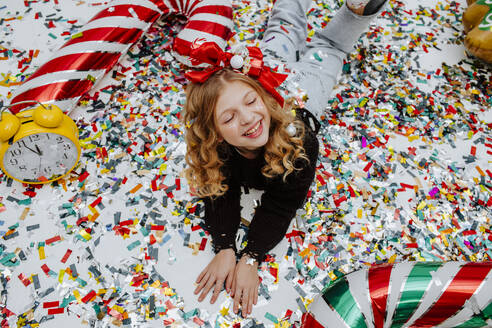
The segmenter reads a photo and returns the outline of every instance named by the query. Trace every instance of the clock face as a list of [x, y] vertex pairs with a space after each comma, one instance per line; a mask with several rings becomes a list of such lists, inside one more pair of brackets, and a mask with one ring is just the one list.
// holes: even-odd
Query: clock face
[[40, 133], [27, 136], [20, 139], [13, 143], [7, 150], [3, 159], [3, 165], [7, 172], [13, 177], [19, 180], [27, 182], [41, 182], [55, 179], [64, 175], [74, 166], [78, 158], [78, 150], [75, 144], [69, 139], [61, 135], [49, 133]]

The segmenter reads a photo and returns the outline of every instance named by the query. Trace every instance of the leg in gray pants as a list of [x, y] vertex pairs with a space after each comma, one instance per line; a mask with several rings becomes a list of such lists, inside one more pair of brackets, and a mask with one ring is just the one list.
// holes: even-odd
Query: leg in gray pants
[[[375, 14], [366, 16], [360, 16], [354, 13], [344, 4], [324, 29], [315, 33], [311, 42], [306, 43], [307, 31], [307, 19], [305, 14], [311, 4], [312, 0], [276, 0], [272, 13], [269, 19], [268, 26], [260, 46], [267, 55], [269, 51], [287, 62], [287, 66], [293, 70], [286, 82], [304, 91], [308, 97], [306, 108], [318, 118], [324, 113], [332, 90], [336, 83], [337, 77], [343, 66], [343, 60], [349, 52], [353, 50], [354, 45], [361, 35], [367, 28], [371, 20], [383, 10], [384, 6]], [[287, 34], [282, 27], [288, 31]]]

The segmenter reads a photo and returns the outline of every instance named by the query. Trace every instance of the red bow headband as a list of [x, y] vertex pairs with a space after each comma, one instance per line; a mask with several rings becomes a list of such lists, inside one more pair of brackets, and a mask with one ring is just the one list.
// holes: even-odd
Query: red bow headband
[[214, 42], [206, 42], [197, 47], [193, 47], [190, 51], [189, 56], [193, 65], [197, 65], [203, 63], [207, 63], [212, 66], [204, 70], [193, 70], [185, 73], [185, 77], [192, 82], [197, 83], [203, 83], [212, 75], [216, 72], [226, 67], [232, 67], [234, 70], [254, 78], [271, 94], [283, 108], [284, 99], [275, 89], [287, 78], [287, 74], [282, 74], [272, 71], [269, 66], [264, 65], [262, 51], [257, 47], [246, 47], [248, 52], [247, 56], [225, 52]]

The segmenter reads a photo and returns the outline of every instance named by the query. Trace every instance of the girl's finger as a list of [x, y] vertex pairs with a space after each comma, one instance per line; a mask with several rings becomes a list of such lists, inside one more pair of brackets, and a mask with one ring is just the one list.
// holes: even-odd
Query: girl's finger
[[244, 308], [243, 314], [243, 318], [245, 318], [249, 315], [250, 311], [250, 302], [251, 296], [249, 296], [244, 300], [243, 305], [243, 310]]
[[259, 291], [258, 290], [258, 285], [255, 289], [254, 304], [255, 306], [257, 303], [258, 299], [258, 295]]
[[243, 318], [247, 318], [246, 317], [248, 313], [249, 294], [249, 290], [248, 289], [244, 289], [242, 292], [241, 304], [242, 310]]
[[239, 305], [241, 297], [241, 290], [237, 289], [239, 290], [235, 290], [234, 295], [234, 301], [233, 310], [235, 314], [237, 314], [239, 309]]
[[196, 288], [194, 292], [196, 294], [198, 294], [202, 289], [205, 285], [209, 279], [209, 276], [208, 271], [201, 280], [199, 284]]
[[249, 316], [252, 312], [253, 303], [254, 297], [254, 293], [253, 289], [250, 293], [250, 295], [248, 303], [248, 314]]
[[210, 277], [208, 280], [207, 284], [205, 286], [203, 291], [198, 300], [200, 302], [205, 298], [210, 290], [213, 286], [215, 282], [216, 282], [215, 277]]
[[202, 271], [197, 278], [195, 282], [198, 284], [205, 275], [207, 271], [207, 268], [206, 268], [203, 270]]
[[236, 280], [235, 276], [233, 276], [232, 280], [231, 295], [229, 296], [234, 297], [236, 289]]
[[229, 293], [231, 290], [232, 284], [233, 286], [233, 279], [234, 281], [233, 276], [234, 278], [233, 272], [229, 272], [229, 273], [226, 279], [226, 283], [225, 285], [227, 293]]
[[215, 286], [212, 297], [210, 301], [211, 304], [213, 304], [216, 300], [222, 289], [224, 282], [223, 280], [217, 280], [215, 284]]

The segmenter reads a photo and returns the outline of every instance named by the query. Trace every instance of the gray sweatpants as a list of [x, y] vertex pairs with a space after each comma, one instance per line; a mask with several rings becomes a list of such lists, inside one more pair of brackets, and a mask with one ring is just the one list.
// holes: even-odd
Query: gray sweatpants
[[[376, 14], [368, 16], [360, 16], [354, 13], [344, 4], [327, 25], [321, 31], [317, 31], [310, 42], [306, 42], [307, 34], [307, 22], [306, 13], [313, 0], [276, 0], [269, 19], [268, 26], [260, 46], [267, 57], [269, 52], [285, 61], [288, 68], [293, 71], [285, 83], [290, 84], [304, 91], [308, 97], [306, 108], [318, 118], [324, 113], [332, 90], [336, 83], [337, 77], [343, 66], [343, 60], [348, 53], [352, 51], [355, 44], [361, 35], [367, 28], [371, 20], [383, 10], [385, 5]], [[297, 61], [296, 52], [300, 55]], [[285, 33], [281, 26], [289, 32]]]

